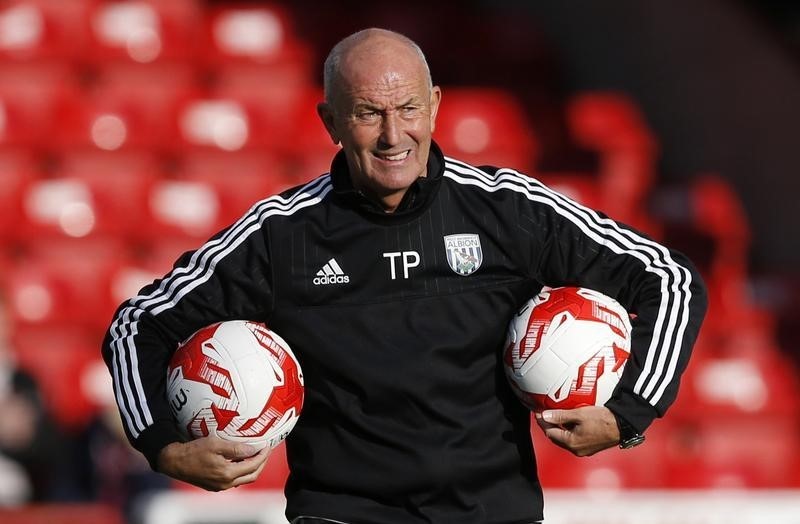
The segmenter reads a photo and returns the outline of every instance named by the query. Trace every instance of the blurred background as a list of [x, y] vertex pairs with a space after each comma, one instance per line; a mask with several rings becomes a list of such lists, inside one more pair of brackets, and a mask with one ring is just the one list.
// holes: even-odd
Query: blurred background
[[353, 31], [374, 25], [397, 30], [416, 40], [427, 54], [435, 82], [444, 88], [435, 138], [447, 154], [475, 163], [512, 166], [687, 253], [700, 267], [710, 287], [711, 309], [675, 406], [649, 430], [647, 445], [624, 452], [614, 450], [579, 460], [534, 435], [550, 523], [593, 522], [800, 522], [800, 385], [800, 248], [797, 197], [800, 193], [800, 4], [775, 0], [614, 1], [318, 2], [233, 2], [189, 0], [0, 0], [0, 522], [189, 524], [281, 522], [285, 456], [279, 448], [259, 482], [236, 493], [206, 494], [153, 473], [124, 440], [99, 345], [115, 307], [146, 283], [169, 270], [174, 259], [238, 217], [256, 200], [324, 173], [335, 150], [315, 114], [321, 95], [321, 64], [332, 44]]

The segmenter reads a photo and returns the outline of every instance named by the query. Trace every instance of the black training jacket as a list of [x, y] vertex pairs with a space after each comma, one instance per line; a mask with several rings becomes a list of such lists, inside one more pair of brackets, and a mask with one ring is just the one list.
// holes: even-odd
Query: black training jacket
[[247, 319], [265, 322], [292, 346], [305, 373], [306, 399], [301, 418], [286, 442], [291, 473], [286, 487], [287, 517], [314, 516], [352, 523], [526, 523], [543, 518], [543, 503], [530, 436], [530, 414], [514, 397], [503, 374], [500, 357], [508, 322], [519, 307], [544, 286], [581, 285], [609, 294], [635, 315], [632, 351], [621, 382], [607, 405], [642, 431], [673, 402], [707, 304], [702, 280], [685, 257], [511, 169], [473, 166], [444, 156], [433, 144], [427, 174], [411, 187], [397, 211], [389, 215], [353, 189], [342, 153], [334, 159], [332, 171], [300, 187], [256, 203], [246, 215], [197, 250], [182, 256], [171, 272], [119, 307], [102, 349], [113, 376], [115, 392], [128, 438], [152, 462], [165, 444], [181, 440], [165, 397], [165, 368], [176, 345], [201, 327], [221, 320]]

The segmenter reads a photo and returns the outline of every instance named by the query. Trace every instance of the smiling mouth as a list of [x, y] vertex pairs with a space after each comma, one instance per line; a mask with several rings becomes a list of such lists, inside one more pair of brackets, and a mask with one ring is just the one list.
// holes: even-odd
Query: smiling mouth
[[399, 153], [393, 155], [379, 154], [374, 155], [382, 160], [390, 162], [400, 162], [406, 159], [410, 154], [410, 150], [406, 150]]

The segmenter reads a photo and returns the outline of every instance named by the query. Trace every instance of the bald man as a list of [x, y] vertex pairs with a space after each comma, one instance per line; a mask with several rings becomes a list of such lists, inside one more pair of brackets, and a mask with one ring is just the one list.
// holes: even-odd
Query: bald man
[[[606, 405], [545, 412], [536, 418], [551, 441], [583, 457], [613, 446], [641, 443], [644, 430], [670, 406], [705, 311], [705, 291], [699, 276], [686, 258], [572, 201], [513, 169], [471, 165], [446, 157], [431, 139], [442, 94], [433, 84], [423, 52], [405, 36], [373, 28], [349, 36], [334, 47], [325, 63], [325, 98], [317, 110], [332, 140], [342, 146], [326, 175], [258, 203], [243, 217], [196, 251], [183, 256], [171, 272], [120, 307], [103, 347], [129, 438], [159, 472], [211, 490], [222, 490], [254, 481], [266, 465], [269, 452], [211, 437], [185, 442], [171, 417], [164, 390], [164, 369], [176, 345], [203, 326], [225, 319], [247, 319], [265, 322], [291, 344], [305, 372], [306, 396], [301, 418], [286, 442], [291, 473], [286, 486], [287, 516], [293, 523], [536, 523], [543, 518], [543, 505], [530, 436], [530, 412], [516, 399], [504, 377], [500, 356], [508, 323], [520, 306], [545, 286], [580, 285], [608, 294], [635, 314], [632, 353], [619, 386]], [[314, 277], [332, 272], [336, 278]]]

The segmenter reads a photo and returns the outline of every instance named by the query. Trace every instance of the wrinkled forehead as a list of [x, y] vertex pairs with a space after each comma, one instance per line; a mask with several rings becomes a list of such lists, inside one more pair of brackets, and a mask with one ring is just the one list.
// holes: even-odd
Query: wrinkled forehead
[[424, 78], [414, 75], [410, 76], [391, 70], [368, 77], [360, 77], [352, 78], [341, 86], [341, 93], [346, 100], [353, 102], [367, 102], [379, 105], [388, 105], [401, 104], [413, 100], [426, 99], [429, 95], [429, 90]]
[[419, 56], [409, 47], [390, 40], [384, 40], [383, 43], [379, 42], [357, 46], [349, 50], [342, 56], [337, 80], [338, 86], [342, 93], [353, 94], [367, 91], [386, 95], [398, 90], [404, 91], [417, 90], [422, 94], [427, 91], [427, 71]]

